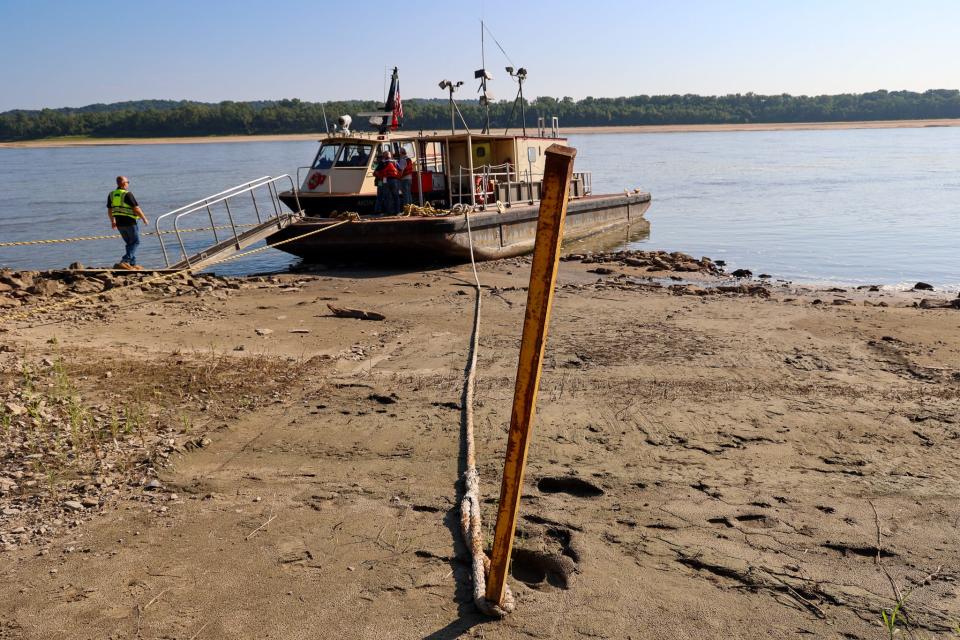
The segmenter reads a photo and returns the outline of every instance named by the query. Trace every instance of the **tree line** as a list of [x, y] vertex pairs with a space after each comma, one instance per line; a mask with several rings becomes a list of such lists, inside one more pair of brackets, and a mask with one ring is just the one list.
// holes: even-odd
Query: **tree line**
[[[538, 117], [558, 116], [562, 126], [778, 123], [960, 118], [960, 90], [932, 90], [921, 92], [882, 90], [868, 93], [810, 96], [739, 94], [721, 96], [665, 95], [583, 99], [540, 97], [525, 103], [527, 127], [534, 125]], [[0, 114], [0, 140], [16, 141], [66, 136], [80, 136], [96, 138], [198, 136], [303, 133], [325, 131], [325, 120], [332, 125], [338, 115], [380, 110], [383, 104], [371, 101], [307, 102], [296, 99], [273, 101], [203, 103], [187, 101], [151, 100], [92, 105], [76, 108], [8, 111]], [[449, 103], [443, 99], [408, 99], [403, 102], [405, 130], [440, 131], [450, 126]], [[491, 105], [491, 127], [497, 129], [520, 126], [520, 108], [509, 100]], [[471, 128], [480, 129], [486, 115], [477, 101], [457, 101], [462, 114]], [[355, 128], [364, 129], [366, 125], [355, 118]]]

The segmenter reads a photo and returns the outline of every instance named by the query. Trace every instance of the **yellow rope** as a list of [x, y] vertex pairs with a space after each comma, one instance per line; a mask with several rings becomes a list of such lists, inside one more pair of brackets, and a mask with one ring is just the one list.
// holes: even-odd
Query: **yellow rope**
[[448, 216], [453, 213], [449, 210], [436, 209], [428, 201], [423, 207], [412, 203], [404, 206], [402, 212], [397, 215], [400, 217], [439, 217]]
[[[120, 291], [136, 287], [141, 287], [195, 271], [200, 271], [216, 265], [258, 253], [267, 249], [276, 247], [350, 223], [349, 219], [334, 224], [286, 239], [273, 244], [237, 254], [225, 257], [199, 268], [191, 267], [162, 274], [109, 290], [111, 292]], [[51, 304], [28, 308], [19, 312], [0, 317], [0, 325], [17, 320], [26, 318], [38, 313], [69, 307], [100, 295], [104, 292], [99, 292], [92, 294], [79, 296]]]
[[[87, 236], [67, 238], [12, 242], [0, 242], [0, 247], [24, 246], [31, 245], [50, 244], [109, 239], [118, 239], [122, 236], [116, 235], [99, 235], [97, 236]], [[220, 226], [184, 229], [178, 230], [181, 233], [228, 229], [232, 229], [231, 225], [222, 225]], [[174, 230], [168, 230], [159, 232], [146, 232], [141, 235], [146, 236], [155, 236], [161, 234], [173, 234], [178, 232]], [[237, 228], [242, 228], [255, 226], [260, 223], [245, 223], [234, 226]]]

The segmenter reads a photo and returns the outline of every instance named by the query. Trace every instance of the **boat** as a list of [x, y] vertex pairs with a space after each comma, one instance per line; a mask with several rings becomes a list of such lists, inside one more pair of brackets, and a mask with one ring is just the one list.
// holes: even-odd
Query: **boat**
[[[469, 261], [472, 234], [473, 255], [477, 260], [491, 260], [521, 255], [533, 251], [546, 151], [551, 144], [567, 144], [555, 116], [547, 126], [544, 118], [538, 118], [536, 129], [495, 134], [487, 127], [480, 133], [454, 127], [454, 114], [459, 112], [453, 99], [454, 84], [444, 80], [450, 90], [451, 131], [408, 134], [397, 132], [403, 115], [398, 92], [398, 72], [394, 67], [390, 90], [382, 111], [364, 114], [376, 128], [369, 132], [352, 131], [353, 117], [341, 116], [335, 129], [322, 139], [311, 165], [298, 168], [295, 188], [278, 194], [280, 201], [304, 217], [267, 238], [267, 243], [287, 252], [301, 257], [305, 262]], [[593, 194], [591, 172], [575, 171], [571, 182], [564, 240], [573, 240], [627, 225], [649, 226], [643, 217], [651, 202], [650, 193], [638, 190], [614, 194]], [[388, 150], [397, 158], [402, 151], [414, 162], [410, 204], [401, 212], [379, 212], [375, 172], [380, 155]], [[356, 223], [293, 239], [341, 222], [347, 216]]]

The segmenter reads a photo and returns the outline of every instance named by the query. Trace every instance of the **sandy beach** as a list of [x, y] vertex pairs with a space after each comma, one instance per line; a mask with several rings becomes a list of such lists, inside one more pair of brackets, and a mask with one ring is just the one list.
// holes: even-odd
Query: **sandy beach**
[[[812, 130], [950, 127], [960, 126], [960, 119], [937, 119], [933, 120], [902, 120], [880, 121], [791, 123], [671, 125], [588, 127], [561, 127], [561, 134], [659, 133]], [[292, 141], [315, 140], [325, 137], [325, 133], [321, 131], [315, 133], [301, 134], [154, 138], [116, 138], [110, 139], [76, 138], [34, 140], [19, 142], [0, 142], [0, 148], [28, 148], [160, 144], [189, 144], [267, 141]]]
[[[183, 276], [141, 288], [116, 275], [29, 276], [37, 293], [0, 292], [6, 315], [74, 295], [86, 296], [80, 305], [0, 325], [0, 407], [7, 416], [0, 437], [0, 637], [7, 638], [665, 638], [886, 638], [879, 613], [905, 597], [910, 627], [923, 638], [950, 634], [960, 619], [960, 571], [957, 448], [960, 437], [960, 312], [945, 294], [816, 288], [690, 273], [658, 272], [622, 260], [562, 261], [510, 584], [518, 599], [516, 612], [497, 622], [473, 610], [456, 503], [462, 412], [461, 391], [475, 304], [469, 267], [400, 272], [342, 270], [237, 279]], [[483, 295], [476, 419], [485, 524], [492, 531], [530, 262], [517, 259], [480, 265]], [[334, 317], [329, 305], [381, 312], [381, 322]], [[89, 411], [91, 439], [53, 426]]]

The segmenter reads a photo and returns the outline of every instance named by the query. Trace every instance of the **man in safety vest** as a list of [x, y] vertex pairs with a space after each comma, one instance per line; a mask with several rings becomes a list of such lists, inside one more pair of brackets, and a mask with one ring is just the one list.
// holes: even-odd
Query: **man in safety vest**
[[107, 204], [108, 216], [111, 222], [111, 226], [119, 232], [125, 243], [125, 252], [119, 263], [113, 267], [130, 270], [143, 270], [136, 263], [135, 252], [140, 243], [137, 219], [142, 220], [145, 225], [150, 223], [138, 204], [133, 194], [126, 190], [130, 180], [123, 176], [117, 176], [117, 188], [109, 193]]

